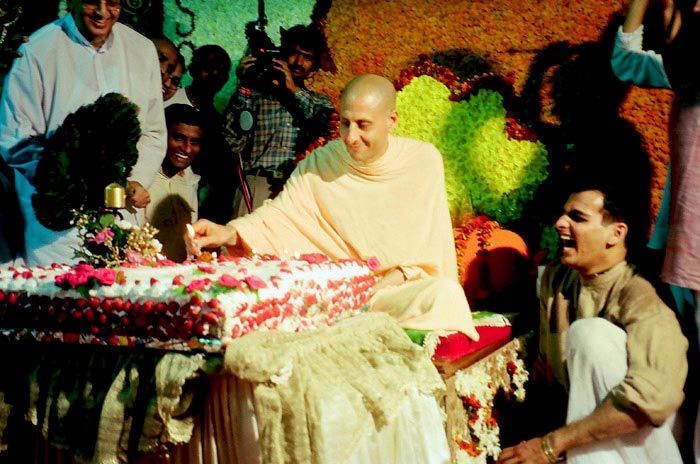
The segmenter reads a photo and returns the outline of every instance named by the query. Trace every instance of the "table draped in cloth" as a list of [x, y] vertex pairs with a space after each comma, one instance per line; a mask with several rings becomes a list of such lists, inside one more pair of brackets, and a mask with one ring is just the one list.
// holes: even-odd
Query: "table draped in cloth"
[[5, 374], [0, 379], [0, 462], [34, 462], [22, 447], [35, 445], [31, 429], [27, 428], [27, 422], [38, 427], [47, 444], [56, 449], [68, 451], [77, 461], [110, 464], [131, 462], [141, 453], [155, 451], [165, 444], [182, 444], [190, 439], [195, 420], [191, 412], [207, 391], [206, 367], [207, 361], [204, 354], [186, 354], [85, 345], [16, 343], [0, 345], [0, 367]]
[[360, 442], [394, 420], [408, 393], [415, 391], [434, 396], [438, 402], [445, 395], [445, 386], [438, 372], [421, 347], [414, 345], [396, 322], [386, 314], [370, 313], [339, 322], [336, 326], [302, 333], [264, 332], [248, 334], [229, 345], [225, 354], [225, 370], [252, 384], [262, 462], [269, 463], [294, 462], [345, 462], [351, 457]]
[[0, 378], [0, 460], [8, 458], [10, 462], [26, 462], [35, 444], [22, 425], [28, 421], [39, 427], [48, 444], [82, 461], [106, 464], [132, 462], [144, 453], [156, 461], [211, 464], [304, 462], [317, 463], [399, 462], [420, 464], [449, 462], [449, 450], [444, 430], [445, 418], [440, 406], [445, 394], [445, 384], [423, 348], [413, 343], [394, 319], [383, 313], [365, 313], [330, 326], [302, 333], [256, 332], [231, 342], [223, 356], [113, 347], [35, 344], [5, 344], [0, 366], [10, 375]]

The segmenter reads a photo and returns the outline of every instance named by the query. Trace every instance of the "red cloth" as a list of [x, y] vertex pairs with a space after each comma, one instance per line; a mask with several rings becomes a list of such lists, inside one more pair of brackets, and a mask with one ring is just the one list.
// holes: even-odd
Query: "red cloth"
[[498, 327], [488, 326], [477, 326], [476, 329], [480, 335], [479, 341], [475, 342], [462, 333], [455, 333], [445, 337], [440, 337], [440, 342], [436, 348], [433, 358], [435, 360], [445, 360], [454, 361], [500, 341], [509, 339], [511, 335], [511, 326]]

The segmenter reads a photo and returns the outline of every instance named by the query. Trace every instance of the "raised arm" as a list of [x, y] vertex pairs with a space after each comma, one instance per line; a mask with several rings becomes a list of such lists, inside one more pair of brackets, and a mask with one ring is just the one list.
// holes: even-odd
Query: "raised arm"
[[628, 33], [633, 32], [642, 24], [649, 5], [649, 0], [632, 0], [629, 7], [624, 23], [622, 27], [623, 32]]
[[617, 78], [624, 82], [630, 82], [636, 85], [643, 85], [661, 88], [670, 88], [671, 86], [665, 71], [662, 56], [654, 50], [643, 50], [643, 38], [644, 30], [643, 21], [649, 5], [649, 0], [632, 0], [624, 23], [618, 30], [611, 59], [611, 67]]

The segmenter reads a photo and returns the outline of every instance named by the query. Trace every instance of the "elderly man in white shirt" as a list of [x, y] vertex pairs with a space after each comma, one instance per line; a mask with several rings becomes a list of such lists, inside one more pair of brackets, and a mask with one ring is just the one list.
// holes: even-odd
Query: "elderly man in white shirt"
[[6, 79], [0, 104], [0, 153], [10, 167], [14, 168], [16, 188], [25, 223], [25, 263], [29, 265], [48, 265], [55, 262], [73, 262], [73, 249], [81, 244], [74, 228], [59, 232], [47, 229], [38, 222], [31, 202], [36, 167], [43, 151], [40, 140], [51, 135], [63, 122], [67, 115], [111, 92], [121, 93], [137, 106], [141, 135], [137, 144], [138, 159], [129, 176], [128, 199], [135, 208], [145, 208], [150, 199], [147, 191], [164, 157], [166, 142], [166, 132], [163, 109], [159, 64], [155, 47], [150, 40], [128, 27], [117, 22], [121, 8], [120, 0], [69, 0], [69, 14], [39, 29], [19, 49], [21, 56], [16, 59]]

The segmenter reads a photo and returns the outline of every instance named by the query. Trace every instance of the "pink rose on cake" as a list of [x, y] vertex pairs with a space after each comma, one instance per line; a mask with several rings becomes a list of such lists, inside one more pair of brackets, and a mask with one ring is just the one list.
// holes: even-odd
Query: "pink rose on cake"
[[306, 262], [313, 264], [317, 264], [325, 262], [329, 260], [328, 256], [324, 254], [320, 253], [306, 253], [308, 254], [303, 254], [299, 257]]
[[101, 285], [110, 286], [114, 284], [116, 280], [117, 273], [114, 269], [108, 268], [100, 268], [95, 271], [95, 277]]
[[81, 272], [75, 272], [71, 271], [71, 272], [64, 274], [56, 276], [55, 281], [58, 286], [64, 288], [75, 288], [79, 286], [87, 283], [89, 279], [89, 275], [85, 273]]
[[262, 289], [267, 287], [267, 285], [265, 281], [259, 277], [253, 275], [245, 278], [245, 281], [248, 286], [251, 290], [255, 290]]
[[211, 289], [212, 281], [208, 277], [204, 279], [200, 279], [192, 280], [186, 288], [186, 293], [191, 293], [197, 291], [205, 291]]
[[219, 279], [217, 283], [221, 286], [229, 288], [242, 288], [243, 282], [235, 278], [229, 274], [223, 274]]
[[110, 286], [115, 283], [117, 276], [117, 271], [109, 268], [95, 268], [88, 264], [79, 264], [63, 274], [57, 274], [54, 280], [56, 285], [63, 289], [74, 288], [80, 292], [83, 296], [87, 297], [89, 289], [97, 284], [100, 285]]
[[380, 261], [379, 260], [376, 256], [372, 256], [366, 260], [366, 264], [370, 270], [375, 271], [379, 269], [381, 265]]

